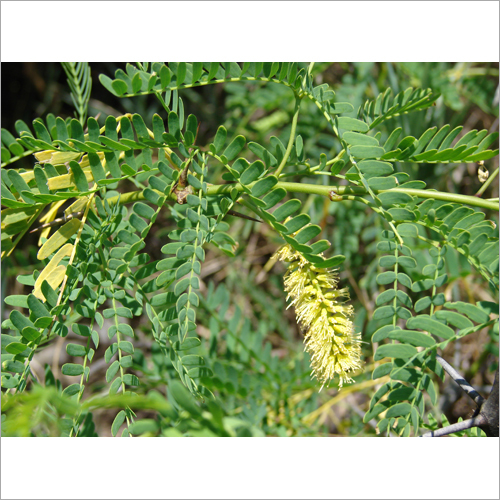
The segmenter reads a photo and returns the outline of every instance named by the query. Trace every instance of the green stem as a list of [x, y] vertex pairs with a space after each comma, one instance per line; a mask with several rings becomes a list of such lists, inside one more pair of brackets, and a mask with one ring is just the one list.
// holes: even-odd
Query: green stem
[[403, 192], [408, 194], [408, 195], [420, 198], [427, 198], [452, 202], [475, 206], [496, 211], [499, 212], [499, 207], [497, 203], [493, 203], [487, 200], [483, 200], [473, 196], [441, 192], [429, 190], [423, 190], [399, 188], [395, 188], [390, 190], [375, 191], [379, 193], [386, 192]]
[[[396, 245], [395, 251], [394, 249], [395, 253], [396, 262], [394, 267], [394, 271], [396, 278], [394, 281], [393, 290], [394, 288], [395, 295], [393, 301], [393, 307], [395, 312], [397, 311], [397, 305], [398, 299], [397, 295], [398, 289], [398, 278], [397, 280], [398, 272], [398, 259], [399, 255], [398, 248]], [[397, 321], [397, 314], [395, 313], [393, 315], [393, 326], [396, 327]], [[393, 339], [392, 343], [394, 344], [395, 342]]]
[[166, 103], [161, 94], [161, 92], [157, 91], [155, 91], [154, 94], [156, 97], [160, 102], [167, 114], [171, 111], [170, 110]]
[[[395, 188], [387, 190], [372, 190], [376, 194], [391, 192], [402, 192], [418, 198], [440, 200], [468, 205], [496, 211], [499, 211], [498, 203], [472, 196], [441, 192], [430, 190], [423, 190], [404, 188]], [[329, 186], [313, 184], [286, 182], [279, 181], [275, 187], [282, 187], [288, 192], [312, 194], [316, 194], [321, 196], [330, 197], [331, 193], [342, 196], [343, 195], [364, 196], [368, 194], [366, 190], [361, 187], [343, 186]], [[235, 189], [239, 192], [243, 192], [244, 188], [240, 183], [232, 184], [210, 185], [207, 190], [207, 196], [230, 194], [231, 190]], [[136, 191], [123, 194], [120, 197], [116, 196], [108, 199], [108, 203], [112, 206], [119, 202], [122, 205], [132, 202], [146, 199], [141, 191]], [[174, 195], [168, 198], [175, 199]], [[252, 184], [246, 187], [250, 187], [254, 184]]]
[[475, 196], [480, 197], [489, 186], [499, 173], [499, 168], [497, 167], [496, 169], [489, 177], [484, 183], [478, 191]]
[[[77, 403], [81, 403], [82, 398], [84, 390], [84, 382], [87, 381], [88, 383], [88, 376], [85, 372], [87, 367], [87, 360], [90, 364], [91, 361], [89, 359], [91, 336], [87, 340], [87, 352], [84, 358], [83, 366], [84, 370], [81, 375], [79, 383], [80, 387], [77, 398]], [[91, 320], [90, 325], [90, 330], [92, 331], [94, 326], [95, 318], [95, 314], [97, 311], [99, 305], [98, 303], [98, 299], [101, 292], [100, 289], [100, 284], [97, 289], [97, 297], [94, 303], [94, 315]], [[78, 436], [79, 428], [75, 431], [75, 427], [79, 426], [78, 421], [82, 413], [80, 410], [76, 418], [73, 418], [73, 425], [70, 432], [69, 437], [73, 437], [74, 432], [77, 437]]]
[[[375, 194], [390, 192], [402, 192], [418, 198], [427, 198], [465, 204], [493, 210], [499, 211], [498, 204], [472, 196], [426, 190], [397, 188], [386, 190], [373, 190]], [[298, 192], [310, 194], [317, 194], [323, 196], [330, 197], [331, 192], [338, 195], [353, 195], [362, 196], [368, 194], [365, 189], [361, 187], [341, 186], [328, 186], [312, 184], [285, 182], [278, 182], [275, 187], [281, 187], [290, 192]], [[208, 195], [223, 194], [229, 194], [232, 188], [236, 188], [239, 192], [243, 191], [243, 187], [238, 183], [233, 185], [229, 185], [209, 186], [207, 193]]]
[[[223, 83], [250, 81], [255, 81], [270, 82], [284, 85], [292, 89], [294, 88], [289, 82], [275, 78], [268, 78], [264, 76], [255, 77], [246, 76], [242, 77], [238, 77], [223, 79], [225, 78], [208, 81], [199, 81], [194, 83], [178, 86], [168, 87], [162, 91], [170, 90], [170, 91], [187, 89], [192, 88]], [[127, 94], [126, 94], [121, 97], [129, 97], [154, 94], [158, 92], [158, 90], [152, 89], [151, 90]]]
[[[378, 199], [366, 180], [352, 155], [349, 153], [349, 158], [351, 163], [355, 168], [359, 175], [363, 186], [374, 202], [382, 213], [385, 219], [386, 216], [385, 210], [380, 200]], [[388, 223], [395, 235], [398, 240], [400, 245], [403, 245], [403, 240], [400, 235], [395, 225], [391, 220]], [[342, 138], [341, 141], [344, 149], [347, 150], [348, 146]]]
[[26, 151], [19, 155], [17, 155], [2, 163], [1, 162], [1, 167], [2, 169], [8, 165], [9, 165], [23, 158], [28, 157], [32, 155], [36, 152], [42, 150], [42, 148], [37, 148], [35, 149], [31, 149]]
[[[122, 351], [119, 346], [120, 342], [121, 342], [121, 338], [119, 330], [119, 324], [117, 315], [115, 313], [114, 317], [114, 325], [116, 328], [116, 333], [118, 358], [120, 375], [121, 381], [122, 394], [125, 395], [126, 393], [126, 386], [124, 380], [124, 375], [125, 375], [122, 364]], [[116, 300], [114, 296], [114, 285], [111, 285], [110, 289], [113, 294], [112, 301], [112, 306], [114, 311], [116, 312], [117, 309]], [[131, 423], [129, 417], [128, 412], [126, 412], [127, 429]], [[132, 437], [130, 433], [129, 432], [129, 437]], [[126, 409], [129, 409], [128, 405]]]
[[[437, 293], [437, 290], [436, 281], [439, 275], [439, 265], [442, 258], [441, 257], [440, 253], [439, 251], [437, 258], [436, 264], [436, 268], [434, 272], [434, 278], [433, 276], [434, 282], [432, 288], [431, 297], [435, 297]], [[434, 311], [434, 307], [435, 309], [434, 303], [431, 303], [430, 308], [430, 316], [433, 317]], [[440, 251], [440, 247], [436, 247], [439, 249]]]
[[299, 112], [301, 102], [301, 98], [297, 96], [295, 104], [294, 115], [292, 121], [290, 135], [288, 145], [284, 156], [282, 160], [275, 173], [275, 177], [279, 178], [281, 173], [287, 162], [292, 150], [295, 140], [296, 130]]

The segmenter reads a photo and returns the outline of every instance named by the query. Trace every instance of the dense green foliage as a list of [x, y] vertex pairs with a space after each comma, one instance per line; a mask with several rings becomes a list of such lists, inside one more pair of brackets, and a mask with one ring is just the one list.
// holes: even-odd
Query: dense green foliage
[[[101, 84], [131, 112], [94, 118], [89, 103], [92, 80], [88, 64], [64, 63], [77, 118], [47, 117], [34, 119], [32, 127], [19, 120], [13, 133], [2, 129], [2, 265], [10, 289], [2, 336], [2, 435], [157, 435], [264, 436], [349, 435], [417, 435], [443, 421], [438, 401], [445, 373], [435, 359], [474, 345], [474, 355], [466, 359], [470, 377], [480, 373], [490, 384], [498, 355], [498, 199], [489, 194], [498, 171], [498, 134], [462, 121], [472, 107], [493, 122], [492, 102], [499, 68], [420, 64], [343, 65], [287, 63], [138, 63], [99, 78]], [[317, 269], [340, 268], [341, 286], [352, 288], [355, 331], [361, 332], [364, 369], [354, 375], [355, 383], [338, 391], [311, 380], [310, 362], [293, 316], [286, 311], [282, 265], [270, 257], [285, 242]], [[42, 224], [38, 249], [28, 231]], [[217, 89], [224, 89], [224, 107], [219, 110]], [[14, 168], [34, 155], [38, 163]], [[486, 168], [492, 172], [488, 180], [477, 178]], [[237, 218], [240, 211], [255, 220]]]

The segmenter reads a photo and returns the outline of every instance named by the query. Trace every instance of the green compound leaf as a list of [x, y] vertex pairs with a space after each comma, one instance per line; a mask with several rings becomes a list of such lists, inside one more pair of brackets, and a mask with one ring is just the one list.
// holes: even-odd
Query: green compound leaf
[[5, 349], [8, 353], [16, 355], [21, 355], [28, 356], [31, 351], [32, 351], [26, 344], [19, 342], [10, 342], [5, 348]]
[[[393, 283], [396, 279], [396, 273], [393, 271], [387, 271], [377, 275], [376, 282], [380, 285], [387, 285]], [[385, 267], [387, 266], [383, 266], [381, 267]]]
[[379, 141], [375, 138], [367, 135], [355, 132], [345, 132], [342, 137], [346, 142], [352, 146], [373, 146], [377, 147], [379, 145]]
[[223, 147], [226, 140], [227, 135], [227, 131], [224, 126], [220, 126], [218, 129], [213, 142], [214, 148], [214, 153], [219, 154]]
[[427, 331], [430, 333], [446, 340], [452, 338], [454, 335], [454, 331], [448, 326], [443, 324], [436, 320], [423, 316], [417, 316], [410, 318], [407, 322], [407, 327], [412, 329], [417, 328]]
[[381, 158], [385, 153], [384, 148], [377, 146], [358, 145], [360, 146], [352, 146], [350, 149], [351, 153], [355, 158], [364, 159]]
[[129, 386], [139, 386], [139, 380], [137, 376], [131, 374], [127, 374], [123, 376], [123, 383], [124, 383]]
[[[191, 338], [186, 338], [182, 343], [178, 342], [175, 342], [174, 347], [175, 351], [186, 351], [197, 347], [201, 345], [201, 343], [200, 339], [193, 337]], [[183, 360], [184, 362], [184, 357]]]
[[2, 371], [4, 372], [19, 373], [23, 373], [25, 367], [24, 363], [23, 363], [19, 361], [7, 360], [2, 363]]
[[391, 371], [393, 367], [393, 363], [385, 363], [375, 368], [372, 375], [372, 379], [376, 379], [388, 375]]
[[128, 428], [128, 431], [133, 435], [139, 435], [155, 433], [159, 430], [159, 424], [156, 420], [150, 419], [142, 419], [132, 423]]
[[401, 221], [412, 221], [416, 219], [415, 213], [405, 208], [392, 208], [386, 211], [391, 215], [392, 219], [393, 220], [398, 222]]
[[241, 184], [246, 185], [251, 183], [257, 180], [264, 171], [265, 167], [263, 163], [259, 160], [250, 165], [242, 174], [240, 178]]
[[397, 340], [404, 343], [408, 343], [414, 346], [428, 347], [432, 347], [435, 343], [434, 339], [429, 335], [417, 331], [401, 330], [397, 330], [389, 333], [388, 338]]
[[117, 79], [111, 81], [110, 89], [105, 83], [106, 82], [107, 84], [107, 80], [101, 79], [101, 83], [103, 83], [108, 89], [113, 91], [111, 92], [120, 97], [121, 96], [128, 92], [128, 87], [127, 83], [121, 80]]
[[[29, 363], [40, 342], [69, 334], [62, 321], [69, 321], [76, 336], [66, 348], [68, 355], [87, 359], [81, 376], [89, 378], [89, 366], [99, 342], [98, 326], [102, 329], [105, 315], [113, 323], [107, 332], [113, 343], [104, 353], [110, 398], [124, 398], [111, 428], [114, 436], [135, 419], [136, 423], [122, 434], [200, 435], [204, 433], [238, 435], [247, 431], [248, 421], [262, 422], [266, 410], [255, 396], [255, 384], [267, 394], [266, 380], [310, 388], [300, 377], [309, 369], [295, 361], [283, 371], [281, 361], [259, 342], [269, 332], [281, 328], [271, 302], [266, 301], [257, 333], [244, 313], [227, 297], [205, 289], [200, 275], [205, 257], [204, 244], [209, 242], [226, 254], [234, 253], [238, 239], [222, 219], [233, 200], [247, 200], [258, 216], [317, 267], [336, 267], [345, 256], [323, 257], [333, 236], [355, 265], [363, 265], [352, 240], [363, 227], [363, 247], [381, 252], [382, 273], [375, 262], [367, 270], [367, 283], [380, 285], [373, 316], [367, 319], [377, 326], [371, 341], [381, 343], [377, 357], [390, 356], [394, 359], [375, 368], [373, 378], [390, 376], [370, 402], [370, 417], [385, 413], [378, 430], [399, 435], [418, 434], [430, 399], [422, 397], [425, 389], [434, 404], [437, 396], [431, 373], [444, 374], [434, 355], [439, 341], [480, 327], [499, 311], [497, 305], [446, 303], [442, 286], [470, 273], [468, 263], [487, 280], [493, 291], [498, 287], [497, 228], [478, 210], [455, 203], [407, 195], [404, 189], [423, 190], [426, 184], [401, 171], [401, 162], [443, 163], [477, 161], [491, 157], [497, 136], [486, 131], [470, 131], [461, 137], [461, 127], [435, 127], [415, 133], [411, 121], [404, 120], [408, 135], [392, 125], [375, 135], [370, 129], [394, 117], [430, 106], [429, 91], [408, 89], [395, 97], [386, 92], [360, 109], [359, 120], [333, 115], [353, 111], [350, 103], [333, 103], [334, 93], [326, 84], [317, 85], [304, 63], [173, 63], [137, 63], [117, 72], [113, 79], [100, 78], [110, 92], [128, 97], [141, 93], [155, 93], [163, 100], [169, 116], [167, 132], [163, 120], [156, 114], [150, 126], [138, 114], [118, 120], [108, 117], [103, 135], [96, 119], [72, 121], [50, 116], [34, 123], [31, 132], [26, 124], [16, 124], [20, 139], [2, 131], [2, 160], [13, 162], [16, 156], [60, 147], [59, 154], [74, 155], [52, 166], [42, 155], [34, 169], [2, 175], [2, 197], [9, 212], [2, 212], [2, 222], [15, 220], [18, 228], [30, 225], [55, 202], [80, 197], [94, 177], [96, 194], [85, 225], [80, 227], [73, 263], [60, 271], [69, 280], [66, 291], [44, 281], [38, 295], [8, 297], [7, 305], [30, 310], [3, 322], [14, 334], [2, 337], [3, 357], [2, 387], [31, 390]], [[220, 126], [208, 150], [194, 146], [199, 121], [191, 114], [185, 121], [184, 105], [176, 89], [233, 79], [228, 90], [236, 108], [253, 96], [232, 91], [237, 79], [255, 79], [268, 91], [262, 102], [269, 118], [282, 120], [287, 112], [279, 89], [305, 93], [322, 112], [346, 148], [339, 161], [315, 150], [317, 145], [332, 151], [331, 137], [313, 135], [310, 120], [299, 120], [300, 134], [291, 140], [287, 169], [305, 173], [340, 175], [350, 158], [353, 166], [344, 177], [354, 183], [353, 197], [367, 187], [374, 191], [372, 219], [341, 202], [328, 207], [328, 216], [339, 222], [339, 232], [346, 229], [343, 216], [361, 215], [350, 231], [337, 235], [326, 226], [325, 240], [315, 241], [321, 230], [311, 222], [324, 223], [320, 204], [308, 202], [304, 213], [298, 200], [286, 201], [287, 193], [267, 171], [282, 162], [287, 150], [287, 132], [277, 121], [280, 139], [270, 135], [278, 132], [256, 127], [249, 148], [254, 157], [240, 158], [246, 141], [227, 147], [227, 130]], [[165, 416], [138, 421], [131, 407], [123, 410], [135, 397], [136, 375], [119, 372], [123, 369], [143, 370], [148, 369], [140, 393], [150, 390], [150, 380], [177, 377], [185, 387], [179, 415], [174, 413], [175, 429]], [[154, 344], [143, 359], [141, 344], [135, 341], [133, 328], [124, 322], [142, 314], [142, 308], [148, 316]], [[210, 406], [210, 388], [222, 398], [245, 398], [248, 408], [235, 420]], [[166, 258], [148, 256], [145, 238], [159, 213], [178, 224], [154, 234]], [[91, 412], [73, 421], [73, 433], [93, 436]], [[203, 344], [196, 336], [197, 316], [205, 323], [207, 339]], [[64, 390], [64, 395], [78, 395], [85, 387], [75, 382]], [[235, 184], [214, 189], [222, 167], [228, 171], [221, 178]], [[10, 251], [15, 240], [10, 232], [2, 240], [2, 250]], [[130, 199], [115, 201], [131, 185], [137, 189]], [[53, 189], [59, 176], [69, 180], [62, 190]], [[39, 271], [20, 283], [33, 287]], [[379, 218], [381, 214], [391, 226], [382, 233]], [[175, 389], [169, 381], [168, 397], [175, 401]], [[206, 397], [202, 409], [191, 395]], [[80, 315], [82, 325], [71, 323], [73, 313]], [[206, 154], [213, 176], [206, 175]], [[207, 197], [207, 190], [226, 193]], [[302, 107], [302, 118], [308, 118], [309, 109]], [[184, 204], [173, 204], [176, 193]], [[255, 290], [251, 287], [248, 298], [253, 301]], [[212, 310], [205, 310], [205, 302], [212, 302]], [[314, 177], [326, 186], [326, 177]], [[66, 162], [74, 161], [68, 175]], [[72, 247], [73, 235], [64, 242]], [[433, 196], [434, 185], [424, 195]], [[426, 311], [433, 315], [410, 316]], [[72, 374], [71, 363], [63, 370]], [[393, 327], [400, 323], [409, 330]], [[213, 359], [222, 354], [221, 364]], [[398, 162], [396, 173], [391, 162]]]
[[340, 117], [336, 118], [339, 129], [358, 132], [368, 132], [369, 126], [364, 122], [360, 120], [348, 117]]
[[321, 233], [321, 227], [320, 227], [316, 225], [310, 225], [302, 229], [299, 233], [298, 232], [294, 238], [298, 243], [303, 244], [307, 242]]
[[459, 329], [471, 328], [475, 325], [466, 317], [456, 312], [443, 310], [435, 311], [435, 316], [437, 319], [446, 321], [450, 325]]
[[399, 403], [387, 409], [386, 418], [396, 417], [400, 416], [407, 415], [409, 414], [412, 408], [412, 406], [408, 403]]
[[85, 346], [77, 344], [71, 344], [71, 343], [66, 345], [66, 352], [71, 356], [86, 356], [88, 351]]
[[82, 375], [84, 371], [84, 367], [82, 365], [70, 363], [67, 363], [62, 366], [61, 372], [65, 375], [70, 376], [77, 376]]
[[136, 214], [149, 220], [151, 220], [155, 214], [155, 210], [144, 203], [138, 202], [134, 204], [133, 209]]
[[386, 162], [374, 160], [364, 160], [358, 163], [358, 167], [368, 180], [369, 179], [375, 177], [380, 177], [391, 174], [393, 172], [393, 168], [391, 164]]
[[305, 214], [301, 214], [291, 219], [287, 222], [285, 224], [287, 230], [287, 234], [290, 234], [296, 232], [310, 222], [311, 219], [309, 215]]
[[388, 289], [383, 292], [378, 296], [377, 297], [376, 301], [376, 305], [379, 306], [391, 301], [395, 298], [396, 294], [396, 290], [392, 289]]
[[79, 393], [82, 389], [84, 386], [76, 383], [70, 385], [63, 390], [63, 394], [69, 397]]
[[389, 344], [385, 345], [379, 346], [374, 357], [375, 361], [382, 359], [385, 357], [393, 358], [406, 359], [410, 358], [416, 355], [418, 352], [416, 348], [410, 345], [400, 344]]
[[277, 184], [278, 180], [275, 176], [268, 176], [256, 182], [252, 187], [252, 196], [259, 197], [263, 196], [270, 191]]
[[121, 410], [116, 416], [112, 424], [111, 429], [112, 435], [115, 436], [117, 435], [120, 428], [124, 422], [126, 417], [126, 414], [124, 410]]
[[195, 403], [193, 397], [189, 393], [180, 383], [174, 381], [169, 385], [170, 393], [175, 400], [179, 405], [190, 413], [194, 416], [200, 415], [200, 409]]
[[401, 387], [390, 392], [387, 399], [390, 401], [399, 401], [410, 400], [414, 398], [416, 394], [416, 389], [409, 387]]
[[111, 382], [118, 371], [120, 367], [118, 360], [115, 360], [109, 367], [106, 372], [106, 380], [108, 383]]
[[273, 213], [274, 218], [278, 221], [281, 221], [295, 212], [301, 207], [301, 201], [294, 199], [289, 200], [275, 210]]
[[483, 310], [479, 307], [475, 305], [463, 302], [458, 301], [456, 302], [447, 302], [443, 305], [448, 309], [453, 309], [466, 316], [472, 320], [478, 323], [485, 323], [489, 321], [489, 315]]
[[433, 94], [431, 89], [417, 89], [409, 88], [393, 97], [392, 91], [389, 87], [385, 92], [380, 94], [377, 98], [371, 101], [367, 101], [359, 110], [358, 117], [362, 118], [370, 123], [370, 128], [374, 128], [384, 121], [397, 116], [415, 111], [419, 111], [430, 107], [439, 98], [439, 94]]
[[245, 145], [246, 141], [245, 136], [240, 135], [235, 137], [225, 150], [222, 156], [223, 156], [229, 161], [234, 160], [241, 151]]
[[372, 342], [379, 342], [383, 340], [388, 337], [389, 334], [393, 332], [399, 331], [402, 329], [398, 328], [395, 329], [393, 325], [386, 325], [376, 330], [372, 337]]
[[435, 405], [437, 401], [437, 392], [434, 384], [432, 380], [427, 373], [422, 378], [422, 387], [426, 390], [429, 395], [431, 399], [432, 404]]
[[411, 202], [413, 198], [407, 194], [402, 192], [387, 192], [383, 193], [380, 193], [378, 196], [379, 199], [385, 207], [390, 207], [399, 204], [405, 205]]

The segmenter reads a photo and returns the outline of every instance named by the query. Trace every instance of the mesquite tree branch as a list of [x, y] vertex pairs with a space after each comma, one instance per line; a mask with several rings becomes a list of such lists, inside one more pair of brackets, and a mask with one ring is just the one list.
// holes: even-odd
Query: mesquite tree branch
[[495, 377], [493, 387], [488, 398], [484, 399], [454, 368], [441, 357], [437, 356], [437, 360], [445, 370], [459, 386], [478, 406], [472, 418], [440, 429], [423, 434], [422, 437], [438, 437], [465, 430], [474, 427], [478, 427], [484, 431], [488, 437], [499, 437], [499, 401], [498, 368]]
[[487, 400], [482, 405], [480, 409], [479, 416], [483, 416], [486, 422], [478, 426], [490, 437], [499, 437], [499, 380], [498, 382], [499, 372], [497, 368], [493, 387]]
[[443, 368], [448, 374], [471, 399], [479, 406], [480, 406], [484, 403], [485, 399], [471, 386], [469, 382], [462, 377], [450, 364], [440, 356], [436, 356], [436, 360], [440, 363]]
[[484, 418], [479, 415], [479, 416], [460, 422], [453, 424], [437, 430], [428, 432], [422, 435], [422, 437], [439, 437], [447, 435], [452, 433], [462, 431], [474, 427], [478, 427], [484, 422]]

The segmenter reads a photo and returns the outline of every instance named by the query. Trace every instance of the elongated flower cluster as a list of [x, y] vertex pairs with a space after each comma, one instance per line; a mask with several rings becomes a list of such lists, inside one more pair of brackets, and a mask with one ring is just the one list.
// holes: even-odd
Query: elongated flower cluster
[[305, 336], [305, 349], [311, 356], [311, 367], [314, 375], [322, 385], [320, 390], [339, 374], [339, 388], [354, 381], [348, 374], [361, 368], [360, 356], [361, 352], [361, 343], [360, 334], [354, 333], [354, 327], [349, 318], [353, 313], [352, 306], [343, 304], [349, 297], [348, 288], [337, 289], [338, 277], [335, 271], [315, 267], [289, 245], [285, 245], [276, 252], [275, 259], [291, 263], [284, 277], [284, 287], [290, 301], [289, 307], [294, 306], [298, 322]]

